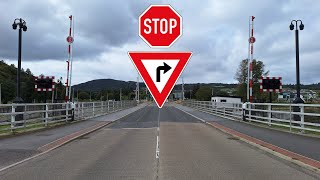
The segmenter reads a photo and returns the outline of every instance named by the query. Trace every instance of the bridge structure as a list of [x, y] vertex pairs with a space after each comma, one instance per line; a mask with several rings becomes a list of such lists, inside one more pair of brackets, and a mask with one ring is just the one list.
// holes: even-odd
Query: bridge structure
[[[221, 103], [206, 101], [185, 100], [178, 102], [167, 102], [164, 107], [160, 109], [152, 102], [120, 101], [80, 102], [74, 104], [68, 103], [22, 104], [1, 104], [0, 109], [0, 158], [0, 179], [18, 179], [22, 177], [26, 179], [107, 179], [259, 179], [319, 179], [320, 159], [320, 141], [319, 137], [320, 127], [320, 105], [308, 104], [284, 104], [262, 103]], [[15, 112], [16, 106], [24, 106], [24, 112]], [[15, 120], [16, 115], [23, 115], [23, 120]], [[299, 106], [300, 112], [293, 111], [294, 106]], [[299, 116], [301, 121], [296, 121], [294, 116]]]

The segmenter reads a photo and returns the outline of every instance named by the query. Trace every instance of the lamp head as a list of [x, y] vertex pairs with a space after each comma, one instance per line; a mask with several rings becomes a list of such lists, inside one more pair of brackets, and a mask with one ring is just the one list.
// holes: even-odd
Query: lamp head
[[289, 30], [294, 30], [294, 25], [291, 23], [289, 27], [291, 29]]
[[304, 24], [301, 23], [299, 26], [299, 29], [302, 30], [304, 29]]
[[17, 24], [13, 23], [12, 26], [12, 27], [15, 31], [17, 28]]
[[24, 32], [27, 31], [27, 26], [25, 24], [22, 28]]

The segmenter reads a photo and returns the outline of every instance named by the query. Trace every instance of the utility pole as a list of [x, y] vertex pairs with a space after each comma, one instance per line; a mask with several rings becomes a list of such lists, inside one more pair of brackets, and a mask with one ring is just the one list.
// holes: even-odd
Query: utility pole
[[192, 90], [188, 90], [190, 91], [190, 101], [192, 97]]
[[122, 101], [122, 88], [120, 88], [120, 101]]
[[182, 79], [182, 100], [184, 101], [185, 100], [184, 91], [184, 85], [183, 76]]
[[139, 103], [139, 76], [137, 77], [136, 90], [136, 99]]
[[92, 101], [91, 98], [91, 90], [90, 93], [90, 103]]

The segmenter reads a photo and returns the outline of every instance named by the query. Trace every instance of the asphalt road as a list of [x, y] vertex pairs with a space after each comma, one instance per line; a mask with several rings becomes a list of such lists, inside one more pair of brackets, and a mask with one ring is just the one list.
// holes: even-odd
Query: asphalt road
[[45, 129], [41, 131], [37, 132], [20, 135], [7, 138], [0, 138], [0, 169], [4, 167], [24, 159], [41, 152], [37, 149], [46, 144], [56, 140], [65, 136], [81, 130], [95, 125], [103, 121], [112, 121], [119, 118], [123, 116], [131, 113], [145, 106], [145, 104], [141, 105], [106, 115], [89, 119], [85, 121], [82, 121], [50, 129]]
[[285, 149], [302, 155], [316, 160], [320, 161], [320, 138], [313, 137], [309, 137], [296, 134], [284, 132], [277, 130], [260, 127], [245, 123], [222, 118], [214, 115], [198, 111], [184, 106], [176, 105], [177, 107], [182, 109], [196, 116], [201, 118], [206, 121], [210, 122], [214, 122], [242, 133], [256, 138], [268, 143], [272, 144]]
[[[48, 180], [55, 179], [73, 179], [77, 180], [98, 179], [144, 179], [148, 180], [155, 179], [229, 179], [291, 179], [320, 179], [316, 174], [287, 162], [276, 158], [227, 135], [203, 123], [181, 111], [171, 106], [164, 106], [160, 111], [156, 106], [152, 105], [139, 110], [111, 125], [83, 137], [55, 150], [7, 170], [0, 172], [0, 179], [13, 180], [19, 179], [30, 180], [44, 179]], [[156, 150], [160, 151], [159, 158], [156, 158]]]

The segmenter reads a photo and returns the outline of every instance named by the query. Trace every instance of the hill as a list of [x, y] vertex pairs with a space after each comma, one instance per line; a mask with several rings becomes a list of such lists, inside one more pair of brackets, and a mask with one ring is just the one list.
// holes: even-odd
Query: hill
[[[87, 91], [96, 92], [104, 90], [119, 90], [120, 88], [125, 89], [135, 89], [136, 85], [136, 82], [130, 81], [125, 81], [110, 79], [98, 79], [94, 80], [79, 84], [73, 86], [76, 92], [78, 90], [83, 91]], [[140, 87], [145, 87], [144, 83], [140, 83]]]

